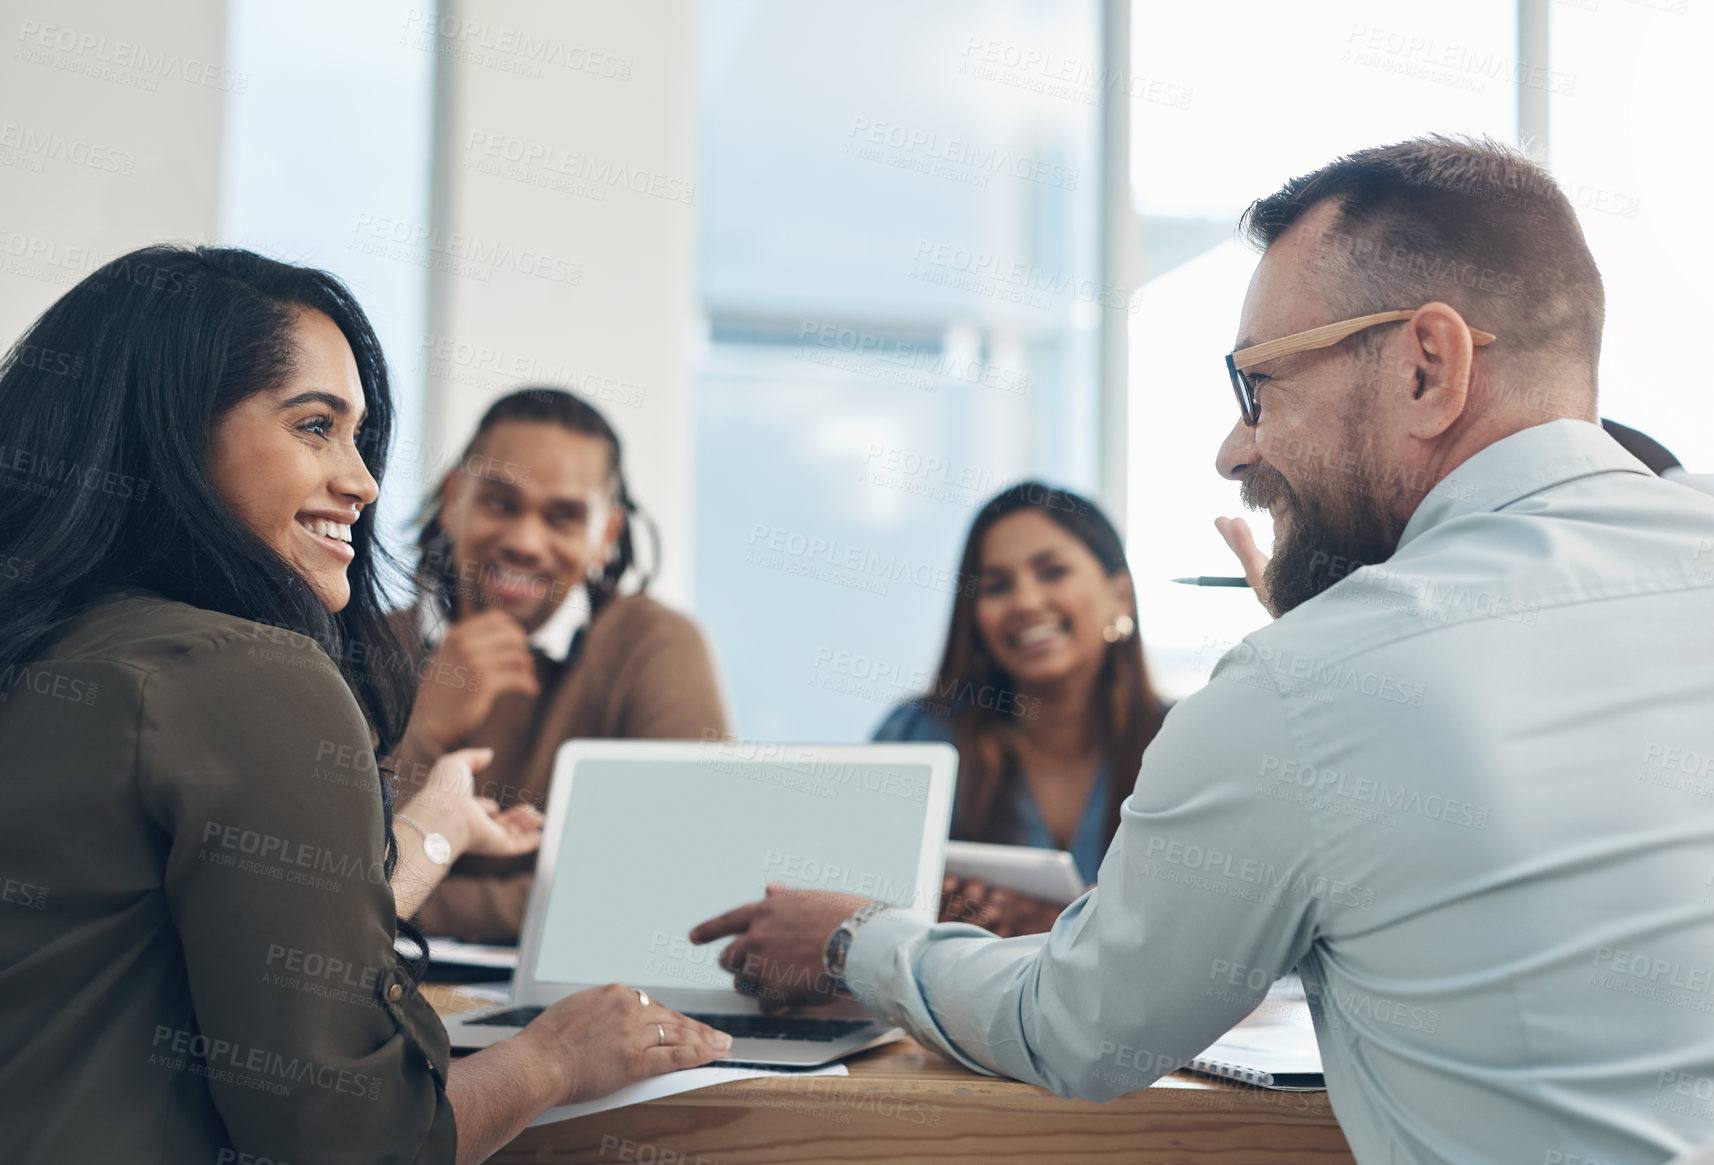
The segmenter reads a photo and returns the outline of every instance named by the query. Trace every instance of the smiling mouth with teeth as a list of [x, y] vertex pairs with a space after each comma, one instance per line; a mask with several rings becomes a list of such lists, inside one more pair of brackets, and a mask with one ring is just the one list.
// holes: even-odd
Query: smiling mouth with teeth
[[311, 533], [330, 540], [348, 544], [352, 541], [352, 526], [319, 518], [300, 518], [298, 523]]
[[1013, 644], [1020, 648], [1029, 648], [1049, 640], [1061, 634], [1063, 629], [1057, 624], [1037, 623], [1011, 636]]
[[537, 596], [541, 590], [549, 586], [547, 580], [490, 564], [486, 568], [487, 581], [497, 589], [511, 596]]

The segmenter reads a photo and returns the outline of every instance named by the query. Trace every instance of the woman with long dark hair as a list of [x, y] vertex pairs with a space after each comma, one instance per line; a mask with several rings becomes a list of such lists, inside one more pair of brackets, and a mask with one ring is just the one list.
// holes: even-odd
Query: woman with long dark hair
[[[424, 967], [419, 935], [396, 922], [392, 878], [412, 867], [430, 883], [436, 856], [394, 835], [391, 778], [376, 762], [402, 734], [417, 678], [382, 609], [373, 510], [394, 418], [385, 366], [370, 323], [337, 279], [237, 250], [149, 247], [104, 265], [50, 307], [0, 365], [0, 757], [0, 1118], [13, 1160], [26, 1161], [480, 1161], [547, 1106], [591, 1098], [650, 1074], [715, 1058], [719, 1035], [618, 986], [573, 995], [516, 1038], [453, 1064], [444, 1028], [417, 988]], [[480, 756], [466, 753], [441, 762], [406, 811], [458, 833], [455, 843], [527, 848], [527, 821], [504, 828], [468, 791]], [[412, 955], [395, 953], [395, 932], [419, 939]]]
[[[493, 750], [479, 790], [513, 812], [544, 808], [556, 751], [565, 740], [578, 738], [703, 739], [727, 735], [727, 722], [712, 657], [695, 623], [646, 594], [658, 547], [643, 564], [635, 551], [639, 522], [650, 529], [628, 486], [619, 435], [597, 409], [574, 393], [532, 386], [508, 394], [490, 405], [462, 453], [425, 506], [418, 543], [417, 604], [400, 615], [400, 633], [413, 641], [423, 682], [394, 762], [407, 784], [453, 749], [481, 746]], [[478, 855], [463, 859], [420, 908], [416, 920], [426, 932], [485, 942], [517, 941], [533, 878], [534, 856]]]
[[[952, 838], [1070, 850], [1085, 881], [1093, 883], [1146, 747], [1159, 727], [1166, 708], [1153, 692], [1138, 637], [1134, 588], [1119, 534], [1090, 500], [1035, 480], [1013, 485], [980, 507], [961, 554], [955, 600], [945, 649], [931, 691], [895, 709], [876, 732], [876, 740], [938, 740], [955, 744], [960, 754]], [[1002, 936], [1049, 930], [1059, 908], [1020, 894], [948, 878], [943, 897], [943, 917], [976, 922]]]

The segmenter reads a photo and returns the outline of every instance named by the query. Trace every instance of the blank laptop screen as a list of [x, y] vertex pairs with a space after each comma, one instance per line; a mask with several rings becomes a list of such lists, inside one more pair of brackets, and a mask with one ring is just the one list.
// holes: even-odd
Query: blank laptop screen
[[585, 758], [575, 766], [535, 969], [537, 980], [581, 984], [618, 981], [633, 985], [703, 989], [731, 987], [731, 976], [716, 964], [722, 942], [693, 948], [686, 937], [693, 925], [762, 896], [767, 883], [857, 894], [920, 910], [933, 903], [941, 888], [917, 886], [930, 780], [929, 764], [824, 759], [774, 763], [733, 759], [671, 760]]

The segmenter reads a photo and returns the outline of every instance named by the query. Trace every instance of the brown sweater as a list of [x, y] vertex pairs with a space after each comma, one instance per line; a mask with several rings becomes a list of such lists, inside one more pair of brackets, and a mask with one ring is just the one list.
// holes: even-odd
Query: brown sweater
[[[507, 807], [525, 800], [544, 810], [556, 748], [569, 739], [700, 739], [729, 732], [712, 658], [698, 628], [690, 619], [641, 594], [610, 601], [584, 630], [581, 648], [567, 666], [536, 656], [541, 695], [533, 698], [513, 692], [500, 696], [486, 723], [455, 747], [493, 747], [494, 759], [476, 778], [476, 791]], [[462, 857], [414, 917], [424, 932], [478, 942], [517, 942], [533, 878], [535, 855], [517, 858]], [[438, 758], [440, 752], [414, 732], [409, 732], [391, 759], [406, 782]], [[397, 615], [422, 659], [427, 651], [416, 636], [410, 609]]]

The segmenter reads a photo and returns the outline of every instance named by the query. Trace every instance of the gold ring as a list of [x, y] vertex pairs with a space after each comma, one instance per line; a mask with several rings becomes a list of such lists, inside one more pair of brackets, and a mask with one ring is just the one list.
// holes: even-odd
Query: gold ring
[[664, 1046], [665, 1043], [664, 1028], [663, 1024], [657, 1023], [658, 1042], [658, 1046]]

